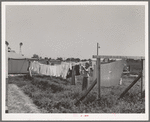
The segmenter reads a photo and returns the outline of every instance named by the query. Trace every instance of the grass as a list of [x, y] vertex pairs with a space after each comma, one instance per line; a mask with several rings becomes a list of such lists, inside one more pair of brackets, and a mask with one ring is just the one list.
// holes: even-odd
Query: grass
[[[26, 75], [27, 76], [9, 77], [9, 84], [15, 84], [26, 94], [32, 99], [34, 104], [40, 109], [47, 111], [50, 113], [144, 113], [145, 111], [145, 98], [140, 99], [140, 81], [137, 82], [122, 99], [117, 100], [119, 96], [125, 89], [134, 79], [133, 77], [128, 77], [124, 76], [123, 79], [123, 83], [120, 87], [120, 85], [112, 87], [101, 87], [101, 100], [97, 100], [97, 86], [95, 86], [92, 90], [82, 102], [77, 106], [74, 105], [75, 100], [77, 100], [82, 94], [81, 87], [82, 89], [82, 77], [80, 77], [80, 76], [76, 78], [76, 85], [71, 85], [71, 81], [70, 80], [66, 80], [54, 77], [39, 76], [35, 76], [31, 78]], [[92, 81], [90, 81], [89, 84], [90, 85]]]
[[42, 112], [45, 113], [45, 111], [39, 110], [36, 108], [38, 107], [33, 104], [31, 99], [28, 99], [30, 98], [26, 96], [17, 86], [13, 84], [9, 84], [8, 89], [8, 107], [9, 113], [38, 113]]

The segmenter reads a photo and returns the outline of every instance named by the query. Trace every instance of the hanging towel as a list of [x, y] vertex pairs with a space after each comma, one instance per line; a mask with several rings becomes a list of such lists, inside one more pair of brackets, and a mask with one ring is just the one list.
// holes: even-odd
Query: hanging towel
[[40, 74], [45, 75], [47, 74], [47, 67], [46, 66], [48, 65], [41, 64]]
[[61, 75], [61, 65], [56, 65], [56, 77], [60, 77]]
[[56, 65], [51, 65], [51, 76], [56, 76]]
[[46, 67], [46, 74], [44, 75], [50, 76], [50, 66], [48, 64]]
[[65, 64], [63, 64], [62, 69], [63, 70], [62, 74], [62, 78], [66, 79], [67, 75], [70, 65], [67, 63]]

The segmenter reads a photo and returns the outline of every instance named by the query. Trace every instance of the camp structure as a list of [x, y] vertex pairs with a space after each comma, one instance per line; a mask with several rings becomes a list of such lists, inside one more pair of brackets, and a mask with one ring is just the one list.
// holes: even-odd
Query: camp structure
[[21, 74], [28, 73], [29, 59], [31, 58], [28, 58], [20, 54], [15, 53], [15, 51], [12, 51], [8, 52], [8, 73], [11, 74]]

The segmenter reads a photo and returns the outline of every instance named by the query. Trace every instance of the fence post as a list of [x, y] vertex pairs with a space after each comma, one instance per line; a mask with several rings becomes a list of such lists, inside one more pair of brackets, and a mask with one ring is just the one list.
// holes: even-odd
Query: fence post
[[72, 74], [72, 85], [75, 85], [75, 73], [74, 69], [75, 69], [73, 65]]
[[143, 86], [143, 59], [141, 59], [141, 76], [142, 74], [141, 79], [141, 98], [142, 98]]
[[100, 76], [101, 75], [100, 68], [100, 58], [97, 58], [97, 76], [98, 88], [98, 99], [100, 99], [100, 81], [101, 83]]
[[145, 89], [145, 60], [143, 58], [143, 80], [142, 87], [142, 91], [146, 90]]

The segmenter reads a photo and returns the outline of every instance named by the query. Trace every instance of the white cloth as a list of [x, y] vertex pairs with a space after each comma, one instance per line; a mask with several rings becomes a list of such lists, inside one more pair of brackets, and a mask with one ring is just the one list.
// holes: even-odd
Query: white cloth
[[[67, 74], [69, 70], [69, 67], [71, 70], [73, 65], [74, 67], [76, 64], [81, 65], [81, 63], [84, 64], [84, 62], [75, 63], [75, 62], [68, 63], [66, 62], [61, 63], [63, 64], [57, 65], [48, 65], [42, 64], [37, 61], [32, 61], [34, 62], [31, 62], [30, 66], [30, 70], [35, 73], [43, 75], [52, 76], [61, 77], [65, 79], [66, 79]], [[89, 77], [89, 69], [87, 69], [86, 68], [87, 72], [83, 72], [83, 76], [88, 77]]]
[[47, 74], [46, 69], [46, 65], [40, 64], [40, 74], [45, 75]]
[[40, 64], [36, 61], [32, 61], [34, 62], [30, 62], [30, 67], [29, 67], [32, 74], [35, 73], [39, 74], [40, 66]]

